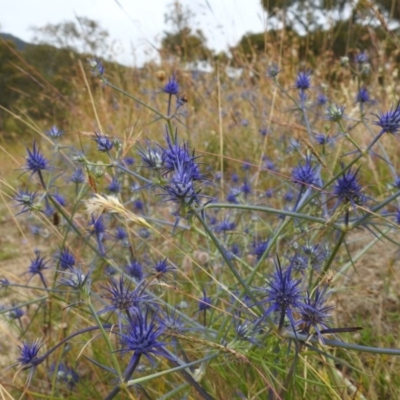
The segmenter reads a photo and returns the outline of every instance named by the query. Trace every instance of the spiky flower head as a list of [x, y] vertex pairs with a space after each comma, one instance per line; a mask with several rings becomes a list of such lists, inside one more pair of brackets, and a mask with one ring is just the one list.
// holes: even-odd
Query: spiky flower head
[[95, 132], [95, 137], [92, 139], [97, 143], [97, 147], [100, 152], [107, 152], [111, 150], [113, 146], [113, 143], [107, 136], [99, 134], [100, 133]]
[[99, 59], [95, 58], [87, 59], [93, 75], [101, 77], [104, 75], [105, 69], [103, 64]]
[[40, 209], [41, 208], [39, 204], [35, 204], [35, 200], [37, 196], [37, 192], [31, 192], [27, 190], [25, 190], [19, 189], [17, 193], [14, 198], [14, 202], [15, 200], [19, 206], [23, 206], [21, 210], [17, 215], [27, 212], [31, 212], [31, 211]]
[[[121, 337], [121, 343], [122, 347], [120, 351], [123, 353], [134, 352], [134, 354], [131, 359], [130, 364], [136, 361], [136, 356], [143, 355], [153, 364], [153, 355], [160, 355], [165, 356], [166, 354], [162, 349], [165, 345], [165, 343], [159, 341], [159, 338], [162, 334], [164, 329], [156, 324], [157, 313], [154, 313], [150, 319], [149, 314], [149, 307], [146, 307], [145, 311], [139, 311], [136, 316], [128, 321], [128, 324], [120, 335]], [[129, 365], [127, 369], [129, 371]]]
[[378, 119], [377, 121], [373, 121], [373, 125], [374, 124], [381, 127], [381, 133], [386, 133], [386, 132], [394, 134], [398, 133], [400, 130], [400, 100], [394, 109], [393, 108], [389, 111], [385, 113], [381, 113], [378, 115], [373, 113]]
[[292, 180], [296, 183], [302, 186], [310, 186], [317, 185], [318, 179], [316, 172], [316, 167], [312, 167], [310, 158], [306, 158], [305, 162], [304, 164], [300, 164], [293, 169], [292, 174]]
[[121, 313], [123, 312], [127, 312], [131, 314], [139, 314], [140, 304], [149, 304], [151, 301], [151, 297], [145, 294], [141, 294], [139, 286], [134, 289], [131, 288], [132, 282], [121, 276], [118, 281], [112, 279], [107, 287], [103, 287], [108, 293], [102, 297], [109, 300], [111, 304], [97, 313], [100, 314], [111, 311], [112, 312], [116, 311]]
[[25, 169], [33, 174], [35, 173], [39, 173], [44, 170], [49, 170], [49, 163], [48, 161], [42, 154], [36, 146], [36, 142], [34, 140], [33, 144], [32, 151], [27, 148], [27, 153]]
[[167, 273], [168, 272], [173, 271], [176, 269], [173, 265], [169, 264], [167, 258], [164, 259], [159, 261], [155, 264], [154, 269], [155, 273], [161, 275], [163, 275]]
[[50, 138], [56, 139], [60, 137], [65, 133], [55, 125], [53, 125], [49, 130], [45, 132], [47, 136], [52, 137]]
[[179, 83], [177, 82], [175, 74], [173, 74], [163, 88], [162, 91], [167, 94], [172, 95], [178, 95], [179, 91]]
[[76, 261], [74, 256], [68, 249], [64, 248], [57, 254], [56, 259], [58, 261], [60, 268], [64, 270], [69, 269], [73, 269], [75, 265]]
[[328, 329], [327, 321], [332, 314], [333, 306], [326, 305], [327, 297], [327, 287], [322, 288], [324, 289], [317, 288], [313, 295], [307, 290], [307, 295], [300, 307], [298, 311], [300, 317], [299, 324], [301, 328], [306, 334], [310, 334], [311, 327], [313, 328], [323, 343], [323, 341], [320, 329]]
[[211, 297], [208, 297], [204, 288], [203, 289], [203, 296], [199, 299], [198, 303], [199, 311], [205, 311], [212, 307], [212, 302]]
[[359, 103], [364, 103], [371, 102], [371, 99], [368, 91], [366, 88], [362, 87], [358, 92], [356, 98], [356, 102]]
[[278, 258], [276, 262], [276, 270], [268, 281], [267, 286], [264, 290], [265, 290], [267, 296], [265, 301], [270, 304], [269, 308], [264, 312], [264, 317], [266, 317], [273, 313], [278, 312], [280, 316], [279, 319], [279, 330], [283, 327], [285, 315], [287, 316], [294, 331], [295, 329], [295, 322], [293, 314], [294, 310], [301, 306], [301, 279], [293, 279], [291, 275], [293, 269], [290, 267], [283, 271]]
[[39, 340], [30, 343], [28, 342], [23, 342], [21, 346], [19, 346], [20, 350], [20, 355], [17, 360], [21, 365], [23, 369], [26, 369], [37, 366], [42, 360], [38, 357], [38, 353], [41, 347], [41, 344]]
[[254, 242], [252, 245], [253, 249], [252, 254], [256, 255], [257, 259], [258, 262], [268, 248], [270, 239], [268, 238], [267, 240]]
[[90, 274], [85, 274], [81, 268], [71, 268], [71, 269], [61, 272], [65, 275], [60, 279], [59, 284], [63, 286], [69, 287], [75, 290], [81, 291], [90, 285], [86, 285], [89, 283]]
[[358, 181], [358, 176], [359, 168], [354, 173], [352, 169], [348, 169], [347, 171], [343, 172], [342, 176], [337, 179], [333, 191], [334, 195], [343, 203], [350, 202], [354, 206], [357, 204], [361, 204], [364, 202], [365, 198], [363, 194], [362, 189]]
[[125, 269], [126, 274], [135, 279], [139, 282], [143, 279], [144, 275], [143, 268], [141, 264], [138, 261], [134, 260], [128, 264]]
[[46, 286], [44, 278], [43, 271], [49, 267], [47, 265], [48, 261], [46, 261], [44, 257], [40, 257], [40, 251], [36, 251], [36, 256], [32, 261], [31, 259], [31, 263], [28, 268], [28, 273], [32, 274], [32, 278], [35, 275], [39, 275], [40, 278], [45, 286]]
[[311, 71], [308, 71], [304, 72], [299, 72], [297, 77], [295, 85], [298, 90], [304, 91], [310, 88], [311, 83], [310, 82]]

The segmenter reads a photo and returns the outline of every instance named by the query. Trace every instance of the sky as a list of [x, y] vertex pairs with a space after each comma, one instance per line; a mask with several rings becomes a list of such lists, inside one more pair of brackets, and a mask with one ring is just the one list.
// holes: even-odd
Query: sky
[[[164, 31], [169, 30], [164, 21], [164, 16], [173, 0], [0, 0], [0, 31], [14, 35], [25, 41], [31, 41], [34, 35], [31, 27], [40, 27], [50, 24], [76, 20], [76, 16], [89, 18], [99, 23], [101, 27], [108, 31], [115, 44], [114, 51], [116, 60], [127, 65], [139, 65], [149, 59], [155, 59], [157, 52], [153, 49], [159, 47]], [[202, 29], [207, 39], [207, 46], [217, 51], [225, 50], [239, 41], [243, 34], [250, 32], [263, 32], [265, 23], [265, 15], [260, 4], [260, 0], [180, 0], [184, 6], [189, 6], [194, 15], [192, 24], [194, 28]]]

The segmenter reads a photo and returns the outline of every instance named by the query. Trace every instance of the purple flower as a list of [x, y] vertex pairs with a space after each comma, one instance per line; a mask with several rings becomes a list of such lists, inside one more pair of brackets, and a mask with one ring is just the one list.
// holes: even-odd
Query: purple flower
[[141, 158], [144, 165], [148, 168], [157, 170], [162, 168], [163, 164], [162, 154], [162, 150], [160, 148], [156, 147], [152, 147], [148, 144], [147, 143], [147, 148], [138, 148], [138, 153]]
[[170, 271], [176, 270], [174, 266], [169, 264], [166, 257], [165, 260], [161, 260], [156, 263], [154, 267], [154, 270], [156, 274], [163, 275]]
[[85, 176], [82, 169], [81, 168], [77, 168], [71, 176], [70, 179], [70, 181], [76, 184], [84, 183], [85, 181]]
[[91, 68], [92, 72], [93, 75], [102, 77], [104, 75], [105, 69], [103, 64], [99, 59], [95, 58], [91, 59], [88, 59], [88, 62]]
[[126, 231], [123, 227], [119, 226], [116, 229], [115, 239], [118, 241], [124, 241], [128, 236]]
[[79, 380], [79, 376], [75, 370], [69, 367], [63, 363], [59, 363], [57, 366], [57, 372], [54, 364], [51, 365], [50, 370], [51, 374], [56, 374], [56, 379], [67, 384], [69, 390], [73, 390], [73, 389], [78, 382]]
[[362, 53], [358, 53], [355, 57], [355, 62], [358, 64], [363, 64], [368, 62], [369, 61], [369, 57], [368, 56], [365, 52], [360, 52]]
[[280, 331], [283, 327], [285, 316], [287, 316], [294, 331], [296, 325], [293, 314], [293, 311], [301, 306], [301, 298], [302, 300], [300, 285], [302, 281], [301, 279], [296, 280], [291, 277], [292, 268], [290, 267], [284, 271], [282, 269], [279, 260], [276, 261], [276, 271], [268, 281], [268, 285], [265, 289], [267, 296], [265, 301], [270, 304], [269, 308], [264, 312], [264, 317], [276, 312], [280, 313], [279, 322]]
[[58, 126], [53, 125], [49, 130], [45, 132], [48, 136], [54, 139], [61, 137], [64, 133], [65, 132], [56, 127]]
[[141, 264], [138, 261], [134, 260], [131, 263], [126, 266], [125, 270], [126, 274], [140, 282], [143, 279], [144, 275], [143, 268]]
[[253, 243], [253, 249], [252, 254], [256, 255], [257, 259], [257, 261], [260, 260], [263, 255], [267, 249], [269, 244], [269, 239], [266, 240]]
[[321, 341], [323, 342], [323, 340], [320, 329], [329, 329], [329, 327], [326, 320], [331, 316], [331, 312], [334, 307], [326, 305], [327, 297], [327, 287], [324, 287], [321, 291], [318, 287], [312, 296], [308, 290], [307, 295], [298, 309], [300, 319], [298, 323], [306, 334], [310, 334], [310, 329], [313, 328], [318, 335]]
[[311, 71], [306, 71], [308, 72], [299, 72], [297, 77], [295, 85], [298, 90], [304, 91], [310, 88], [310, 79]]
[[36, 258], [32, 260], [31, 259], [31, 264], [29, 265], [27, 273], [28, 273], [32, 274], [31, 278], [35, 275], [39, 275], [40, 278], [44, 286], [47, 287], [44, 277], [43, 272], [46, 269], [48, 269], [47, 265], [48, 261], [46, 261], [44, 257], [40, 257], [40, 252], [36, 250]]
[[381, 133], [386, 133], [386, 132], [394, 134], [400, 130], [400, 101], [395, 108], [385, 113], [381, 113], [378, 115], [374, 114], [378, 119], [378, 121], [373, 121], [373, 124], [377, 125], [381, 127]]
[[108, 287], [103, 287], [108, 293], [102, 297], [109, 300], [111, 304], [97, 313], [100, 314], [111, 311], [112, 312], [116, 311], [121, 313], [126, 312], [130, 313], [131, 315], [140, 313], [140, 304], [148, 304], [151, 300], [150, 296], [146, 295], [147, 294], [142, 295], [139, 290], [139, 287], [131, 291], [131, 286], [132, 282], [122, 277], [120, 277], [118, 281], [112, 279]]
[[358, 176], [359, 168], [354, 172], [350, 169], [344, 172], [343, 172], [342, 176], [337, 179], [334, 187], [333, 192], [334, 196], [338, 198], [338, 200], [345, 203], [350, 202], [353, 206], [353, 207], [357, 204], [362, 204], [365, 199], [362, 189], [358, 181]]
[[38, 340], [31, 343], [27, 342], [23, 342], [22, 346], [19, 346], [20, 350], [20, 356], [16, 360], [22, 365], [23, 369], [26, 369], [37, 366], [42, 360], [37, 356], [39, 351], [41, 347], [41, 342]]
[[113, 177], [111, 182], [110, 183], [107, 187], [107, 189], [109, 192], [117, 194], [120, 193], [122, 185], [121, 184], [118, 179], [119, 178]]
[[318, 179], [316, 172], [316, 168], [311, 166], [311, 160], [307, 157], [304, 164], [300, 164], [292, 170], [292, 180], [296, 183], [302, 186], [308, 186], [317, 185]]
[[168, 81], [163, 88], [162, 91], [167, 94], [172, 95], [178, 95], [179, 91], [179, 84], [176, 80], [175, 74], [171, 76]]
[[149, 319], [149, 309], [147, 306], [145, 312], [139, 311], [136, 316], [128, 321], [128, 325], [125, 326], [124, 333], [120, 333], [122, 347], [120, 351], [123, 353], [134, 352], [126, 371], [130, 370], [137, 361], [137, 357], [143, 355], [154, 365], [153, 356], [156, 355], [161, 355], [165, 357], [166, 353], [162, 350], [165, 345], [165, 343], [159, 341], [159, 337], [162, 335], [164, 328], [156, 325], [156, 313]]
[[232, 221], [230, 221], [229, 217], [225, 217], [220, 223], [216, 224], [215, 229], [214, 227], [215, 232], [219, 233], [224, 232], [225, 234], [225, 232], [234, 230], [236, 226], [236, 223]]
[[37, 192], [30, 192], [26, 190], [19, 189], [17, 193], [14, 198], [14, 202], [15, 200], [19, 206], [23, 206], [21, 210], [17, 215], [33, 210], [35, 205], [35, 200], [37, 196]]
[[67, 249], [62, 249], [64, 250], [60, 251], [56, 258], [57, 258], [58, 261], [60, 266], [63, 270], [69, 269], [73, 269], [75, 265], [76, 261], [74, 255]]
[[104, 135], [100, 135], [99, 133], [95, 132], [95, 137], [92, 139], [97, 143], [97, 147], [100, 152], [107, 152], [111, 150], [113, 146], [113, 144], [108, 137]]
[[37, 173], [41, 173], [41, 171], [50, 169], [48, 164], [48, 160], [40, 153], [36, 146], [36, 142], [34, 140], [32, 151], [27, 148], [27, 152], [28, 154], [26, 158], [26, 164], [25, 169], [32, 172], [32, 174]]
[[357, 94], [356, 98], [356, 102], [360, 103], [364, 103], [371, 102], [370, 96], [368, 90], [365, 88], [360, 88], [360, 89]]
[[212, 302], [211, 298], [206, 295], [206, 292], [204, 288], [203, 289], [203, 297], [199, 299], [198, 303], [199, 311], [205, 311], [212, 307]]

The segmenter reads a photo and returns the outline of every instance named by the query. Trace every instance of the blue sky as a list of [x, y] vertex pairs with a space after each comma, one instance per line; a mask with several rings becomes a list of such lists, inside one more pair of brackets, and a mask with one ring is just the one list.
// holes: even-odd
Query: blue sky
[[[12, 0], [0, 0], [1, 7], [0, 22], [0, 30], [17, 36], [24, 40], [28, 41], [32, 39], [33, 33], [30, 28], [43, 26], [49, 23], [55, 23], [74, 20], [75, 16], [85, 16], [96, 21], [110, 33], [110, 38], [116, 41], [115, 57], [124, 64], [140, 63], [149, 58], [154, 58], [156, 53], [151, 49], [151, 45], [158, 46], [163, 33], [167, 28], [164, 22], [164, 16], [172, 0]], [[195, 15], [193, 22], [195, 28], [201, 28], [207, 37], [208, 46], [218, 51], [226, 49], [236, 43], [245, 32], [260, 32], [264, 30], [265, 16], [260, 5], [260, 0], [180, 0], [184, 6], [189, 5]]]

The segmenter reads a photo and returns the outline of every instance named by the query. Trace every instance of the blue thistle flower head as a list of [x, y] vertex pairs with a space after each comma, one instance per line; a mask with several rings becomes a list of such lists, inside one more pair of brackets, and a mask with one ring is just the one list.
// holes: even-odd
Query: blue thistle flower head
[[333, 306], [326, 305], [327, 297], [327, 287], [322, 288], [324, 289], [317, 288], [312, 296], [308, 290], [307, 295], [298, 309], [300, 319], [298, 323], [306, 334], [310, 334], [310, 329], [313, 328], [323, 343], [323, 341], [320, 329], [329, 329], [327, 323], [333, 309]]
[[55, 125], [53, 125], [49, 130], [45, 132], [47, 136], [52, 137], [50, 138], [56, 139], [64, 135], [64, 131], [63, 131], [60, 129]]
[[265, 301], [270, 304], [269, 308], [264, 312], [264, 317], [276, 312], [280, 313], [279, 329], [283, 328], [284, 318], [287, 316], [294, 331], [295, 329], [295, 321], [293, 315], [293, 311], [301, 306], [302, 293], [300, 285], [303, 279], [293, 279], [291, 275], [293, 269], [290, 267], [283, 271], [278, 258], [276, 265], [276, 270], [269, 280], [265, 289], [267, 296]]
[[292, 180], [296, 183], [302, 186], [315, 186], [318, 182], [318, 178], [316, 172], [316, 167], [312, 167], [310, 158], [306, 158], [305, 163], [299, 165], [293, 169], [292, 174]]
[[277, 64], [273, 63], [267, 69], [267, 76], [271, 78], [275, 78], [280, 72], [280, 70]]
[[234, 230], [236, 228], [236, 224], [233, 220], [232, 222], [229, 217], [227, 217], [222, 220], [222, 221], [215, 225], [214, 230], [218, 233], [230, 231]]
[[63, 249], [57, 254], [56, 258], [59, 263], [60, 268], [63, 270], [69, 269], [73, 269], [75, 265], [76, 261], [76, 260], [73, 254], [67, 249]]
[[132, 282], [121, 276], [118, 281], [112, 279], [107, 287], [103, 287], [108, 293], [102, 297], [109, 300], [111, 304], [97, 313], [100, 314], [107, 312], [115, 312], [124, 313], [129, 312], [131, 315], [140, 313], [140, 306], [143, 304], [148, 304], [152, 301], [151, 297], [145, 294], [141, 294], [139, 286], [132, 290], [131, 288]]
[[203, 295], [199, 300], [198, 302], [199, 312], [208, 310], [212, 306], [212, 302], [211, 297], [208, 297], [204, 288], [203, 289]]
[[385, 113], [380, 113], [379, 115], [375, 114], [372, 114], [378, 118], [378, 121], [373, 121], [373, 125], [374, 124], [381, 127], [381, 133], [386, 133], [386, 132], [394, 134], [398, 133], [400, 130], [400, 100], [394, 110], [393, 108], [389, 111]]
[[157, 315], [155, 312], [151, 318], [149, 318], [149, 307], [144, 311], [139, 310], [136, 316], [128, 321], [128, 325], [125, 327], [124, 332], [120, 334], [121, 338], [120, 340], [122, 347], [120, 351], [123, 353], [134, 352], [134, 355], [132, 356], [127, 370], [129, 370], [130, 365], [136, 362], [136, 356], [143, 355], [154, 365], [153, 356], [156, 355], [160, 355], [166, 357], [166, 353], [162, 350], [165, 344], [158, 339], [163, 334], [164, 328], [156, 324], [156, 319]]
[[204, 180], [204, 175], [200, 171], [199, 167], [195, 161], [196, 157], [194, 155], [194, 151], [191, 155], [186, 142], [181, 145], [179, 145], [176, 134], [173, 141], [167, 133], [166, 137], [167, 145], [167, 149], [163, 149], [162, 159], [164, 168], [166, 173], [172, 172], [176, 170], [177, 166], [181, 165], [189, 170], [190, 170], [192, 180]]
[[304, 91], [310, 88], [311, 83], [310, 82], [311, 71], [308, 71], [304, 72], [299, 72], [297, 77], [295, 85], [298, 90]]
[[35, 173], [39, 173], [44, 170], [48, 170], [50, 169], [48, 160], [45, 158], [36, 146], [36, 142], [34, 140], [33, 144], [32, 151], [27, 148], [27, 153], [25, 169], [33, 174]]
[[361, 87], [357, 94], [356, 98], [356, 102], [359, 103], [364, 103], [371, 102], [371, 99], [369, 93], [367, 89], [363, 87], [362, 89]]
[[133, 278], [139, 282], [143, 280], [144, 274], [142, 265], [137, 261], [133, 260], [131, 263], [126, 266], [125, 271], [127, 275]]
[[244, 195], [246, 198], [250, 193], [251, 195], [252, 191], [250, 183], [246, 180], [245, 180], [241, 186], [240, 190]]
[[262, 134], [260, 135], [264, 137], [267, 136], [268, 132], [268, 129], [264, 127], [263, 127], [259, 129], [259, 133]]
[[35, 204], [35, 200], [37, 196], [37, 192], [31, 192], [27, 190], [25, 190], [19, 189], [17, 193], [14, 198], [14, 201], [16, 201], [18, 205], [22, 207], [21, 211], [16, 215], [18, 215], [29, 211], [30, 212], [36, 208], [38, 207]]
[[341, 177], [336, 180], [333, 191], [334, 196], [338, 198], [338, 200], [345, 203], [350, 202], [354, 206], [357, 204], [361, 204], [364, 202], [365, 198], [358, 180], [358, 176], [359, 168], [354, 173], [351, 168], [343, 173]]
[[20, 350], [20, 356], [16, 360], [22, 365], [23, 369], [27, 369], [33, 367], [41, 363], [42, 361], [38, 356], [39, 351], [41, 347], [41, 342], [38, 340], [31, 343], [27, 342], [23, 342], [22, 346], [19, 346]]
[[101, 77], [104, 75], [105, 69], [103, 64], [99, 59], [95, 58], [87, 59], [93, 75]]
[[162, 89], [163, 92], [170, 95], [174, 95], [177, 96], [179, 92], [180, 86], [179, 88], [179, 83], [177, 82], [175, 74], [171, 76], [168, 81]]
[[367, 54], [363, 51], [363, 52], [356, 54], [355, 58], [355, 62], [358, 64], [364, 64], [368, 62], [369, 60], [369, 58]]
[[83, 171], [81, 168], [77, 168], [71, 176], [69, 180], [69, 181], [74, 183], [76, 184], [80, 184], [85, 182], [85, 176]]
[[91, 220], [89, 224], [89, 230], [91, 234], [99, 235], [105, 232], [105, 228], [102, 215], [96, 218], [92, 215], [91, 218]]
[[261, 259], [262, 255], [264, 254], [268, 247], [269, 243], [269, 238], [264, 241], [262, 241], [254, 242], [252, 246], [253, 248], [252, 254], [256, 255], [257, 259], [257, 261]]
[[107, 186], [107, 190], [112, 193], [117, 194], [121, 192], [121, 190], [122, 186], [117, 177], [113, 177], [109, 185]]
[[236, 189], [234, 188], [230, 190], [226, 197], [226, 201], [233, 204], [237, 204], [239, 203], [238, 198], [241, 192], [240, 189]]
[[163, 275], [167, 273], [167, 272], [174, 271], [175, 269], [175, 267], [173, 265], [169, 264], [167, 258], [164, 259], [159, 261], [155, 264], [154, 269], [155, 273], [158, 274]]
[[[11, 320], [19, 320], [24, 315], [24, 311], [20, 307], [16, 307], [14, 303], [12, 306], [12, 309], [7, 312], [6, 313], [6, 317]], [[0, 306], [0, 311], [5, 308], [1, 307]]]
[[126, 156], [123, 160], [124, 164], [128, 166], [131, 166], [135, 164], [135, 160], [134, 158], [130, 156]]
[[326, 96], [322, 93], [319, 93], [317, 96], [317, 103], [319, 106], [323, 106], [327, 104], [328, 100]]
[[318, 133], [316, 134], [315, 135], [315, 139], [318, 144], [322, 146], [326, 145], [332, 142], [334, 140], [328, 136], [323, 134]]
[[52, 364], [50, 368], [50, 372], [52, 375], [56, 374], [56, 379], [67, 384], [69, 390], [72, 390], [79, 381], [79, 376], [76, 371], [72, 368], [69, 367], [63, 363], [59, 363], [57, 366], [57, 372], [56, 369], [56, 365]]
[[67, 271], [68, 270], [64, 271], [61, 272], [65, 275], [60, 279], [59, 284], [62, 286], [64, 286], [72, 288], [72, 289], [80, 291], [85, 288], [85, 287], [89, 281], [90, 274], [84, 274], [81, 268], [71, 268]]
[[193, 177], [193, 169], [190, 168], [190, 164], [185, 167], [185, 166], [181, 164], [176, 165], [174, 172], [169, 182], [165, 186], [161, 187], [164, 192], [163, 196], [165, 196], [165, 201], [170, 201], [174, 202], [178, 204], [180, 209], [184, 211], [186, 208], [190, 207], [195, 204], [199, 204], [199, 194], [200, 190], [196, 190], [194, 184]]
[[57, 203], [63, 207], [67, 206], [66, 205], [66, 201], [65, 197], [58, 193], [57, 193], [53, 195], [53, 197], [56, 201]]
[[116, 228], [115, 239], [118, 241], [122, 241], [126, 240], [128, 236], [126, 231], [124, 227], [119, 226]]
[[148, 144], [147, 143], [147, 148], [143, 148], [139, 147], [137, 151], [138, 151], [139, 156], [140, 156], [145, 167], [152, 169], [158, 170], [162, 168], [163, 166], [163, 159], [162, 150], [158, 147], [152, 147]]
[[99, 134], [100, 133], [95, 132], [95, 136], [93, 139], [97, 144], [98, 151], [103, 152], [107, 152], [111, 150], [113, 146], [113, 143], [107, 136]]
[[32, 276], [34, 275], [38, 275], [43, 278], [43, 271], [49, 267], [47, 265], [48, 261], [46, 261], [44, 257], [40, 257], [40, 251], [35, 251], [36, 255], [35, 259], [31, 260], [31, 263], [28, 268], [28, 273], [32, 274]]

